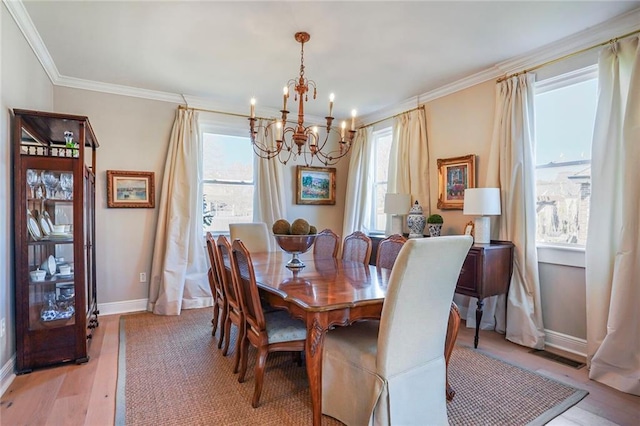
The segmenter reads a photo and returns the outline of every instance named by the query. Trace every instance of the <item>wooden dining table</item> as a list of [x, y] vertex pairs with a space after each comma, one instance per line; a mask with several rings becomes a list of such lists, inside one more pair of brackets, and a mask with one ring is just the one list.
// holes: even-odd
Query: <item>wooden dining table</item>
[[297, 271], [288, 270], [285, 266], [292, 256], [282, 252], [269, 252], [267, 253], [252, 253], [252, 259], [257, 283], [263, 297], [274, 307], [285, 309], [293, 316], [305, 322], [307, 329], [307, 337], [305, 345], [306, 365], [312, 402], [313, 418], [313, 425], [320, 425], [322, 416], [322, 368], [323, 346], [325, 333], [333, 326], [346, 326], [358, 320], [380, 318], [391, 271], [366, 264], [332, 258], [321, 259], [312, 257], [304, 259], [305, 267]]

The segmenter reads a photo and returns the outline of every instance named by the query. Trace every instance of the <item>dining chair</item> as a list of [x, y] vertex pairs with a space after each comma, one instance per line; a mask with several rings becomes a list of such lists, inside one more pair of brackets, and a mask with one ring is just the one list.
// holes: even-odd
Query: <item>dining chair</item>
[[226, 298], [227, 302], [227, 316], [224, 323], [224, 332], [227, 337], [223, 349], [223, 356], [227, 355], [230, 343], [231, 331], [231, 323], [237, 327], [238, 331], [235, 348], [235, 355], [233, 372], [237, 373], [239, 368], [241, 355], [240, 348], [240, 344], [243, 338], [245, 331], [245, 327], [244, 315], [239, 297], [239, 294], [232, 271], [231, 246], [225, 235], [220, 235], [216, 242], [217, 257], [221, 280]]
[[314, 258], [318, 259], [329, 258], [337, 258], [340, 242], [340, 237], [330, 229], [325, 229], [318, 233], [315, 239], [313, 252]]
[[230, 236], [231, 243], [236, 239], [242, 240], [250, 252], [254, 253], [271, 251], [270, 235], [266, 224], [262, 222], [254, 222], [250, 223], [233, 223], [229, 224]]
[[345, 237], [343, 245], [342, 258], [344, 260], [348, 260], [360, 262], [368, 265], [370, 259], [372, 248], [372, 243], [370, 238], [365, 234], [359, 231], [356, 231]]
[[383, 306], [380, 321], [364, 321], [331, 330], [325, 335], [322, 371], [322, 412], [349, 425], [378, 424], [386, 425], [397, 424], [448, 424], [445, 393], [446, 379], [446, 367], [444, 350], [450, 307], [458, 277], [464, 260], [472, 243], [471, 236], [446, 236], [437, 238], [411, 239], [405, 243], [399, 254], [390, 276], [387, 293]]
[[220, 337], [217, 348], [221, 348], [225, 337], [224, 326], [226, 320], [228, 307], [221, 280], [215, 245], [215, 240], [211, 233], [207, 231], [206, 238], [206, 243], [210, 266], [208, 273], [209, 281], [213, 298], [213, 317], [212, 321], [213, 327], [211, 336], [215, 336], [219, 323], [220, 325]]
[[376, 258], [376, 267], [381, 268], [392, 269], [397, 257], [407, 238], [399, 234], [394, 234], [384, 239], [379, 243]]
[[249, 343], [257, 349], [257, 358], [255, 364], [255, 384], [251, 407], [258, 408], [263, 384], [266, 361], [269, 353], [283, 351], [293, 351], [300, 352], [304, 351], [306, 336], [306, 325], [301, 321], [293, 318], [285, 311], [275, 311], [265, 314], [262, 308], [250, 253], [241, 240], [234, 240], [232, 247], [233, 270], [239, 285], [239, 292], [245, 319], [245, 333], [242, 340], [241, 353], [241, 366], [238, 380], [243, 383], [247, 369], [248, 347]]

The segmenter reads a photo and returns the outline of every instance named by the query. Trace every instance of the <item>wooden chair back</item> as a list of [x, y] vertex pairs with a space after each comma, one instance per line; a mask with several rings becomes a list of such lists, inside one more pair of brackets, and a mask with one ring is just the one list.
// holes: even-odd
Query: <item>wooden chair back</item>
[[252, 262], [249, 251], [241, 240], [234, 240], [232, 247], [232, 266], [238, 287], [239, 300], [242, 307], [247, 325], [247, 332], [259, 335], [264, 332], [266, 340], [266, 328], [264, 315], [257, 286]]
[[215, 239], [211, 233], [207, 231], [206, 238], [206, 244], [209, 261], [211, 266], [208, 272], [209, 281], [213, 298], [213, 316], [212, 321], [213, 327], [211, 336], [215, 336], [219, 323], [222, 322], [218, 348], [221, 348], [225, 337], [224, 329], [224, 325], [227, 315], [227, 302], [222, 282], [220, 271]]
[[368, 264], [370, 259], [372, 248], [372, 243], [370, 238], [365, 234], [359, 231], [356, 231], [344, 238], [342, 257], [343, 260], [349, 260]]
[[392, 269], [396, 259], [399, 253], [407, 239], [403, 236], [399, 234], [394, 234], [379, 242], [376, 258], [376, 264], [377, 268]]
[[340, 242], [340, 237], [330, 229], [325, 229], [317, 234], [314, 244], [313, 255], [314, 253], [314, 258], [322, 259], [323, 258], [337, 258]]

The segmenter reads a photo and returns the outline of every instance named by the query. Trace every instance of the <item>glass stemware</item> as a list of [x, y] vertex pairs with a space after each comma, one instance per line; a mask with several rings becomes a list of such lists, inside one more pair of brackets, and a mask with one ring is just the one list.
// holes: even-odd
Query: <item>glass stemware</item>
[[41, 179], [45, 187], [46, 191], [46, 198], [50, 199], [54, 198], [56, 188], [59, 182], [59, 178], [51, 171], [42, 171]]
[[32, 169], [27, 169], [26, 176], [26, 181], [30, 188], [31, 192], [31, 198], [36, 198], [36, 196], [35, 187], [40, 184], [40, 177], [36, 171]]
[[64, 193], [64, 197], [68, 200], [72, 198], [73, 180], [73, 175], [69, 173], [61, 173], [60, 178], [60, 187]]

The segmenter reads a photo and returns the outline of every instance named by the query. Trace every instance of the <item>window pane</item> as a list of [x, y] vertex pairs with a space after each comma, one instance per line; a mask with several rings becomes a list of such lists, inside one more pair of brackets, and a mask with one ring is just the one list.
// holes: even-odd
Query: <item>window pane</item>
[[371, 186], [373, 197], [372, 201], [373, 207], [370, 219], [371, 223], [370, 226], [372, 232], [385, 232], [386, 216], [384, 212], [384, 198], [387, 191], [388, 171], [389, 158], [392, 141], [392, 136], [391, 127], [380, 131], [375, 132], [373, 136], [374, 140], [374, 177], [375, 181], [371, 182]]
[[218, 179], [253, 182], [253, 153], [249, 139], [250, 138], [230, 136], [208, 133], [203, 133], [203, 180]]
[[597, 79], [593, 78], [577, 83], [570, 83], [558, 89], [538, 94], [535, 98], [536, 130], [536, 145], [537, 241], [547, 243], [585, 245], [586, 241], [590, 195], [591, 145], [595, 116], [597, 96]]
[[213, 233], [229, 233], [228, 223], [252, 222], [253, 218], [253, 152], [248, 138], [208, 133], [203, 133], [203, 227], [205, 232], [209, 231]]

